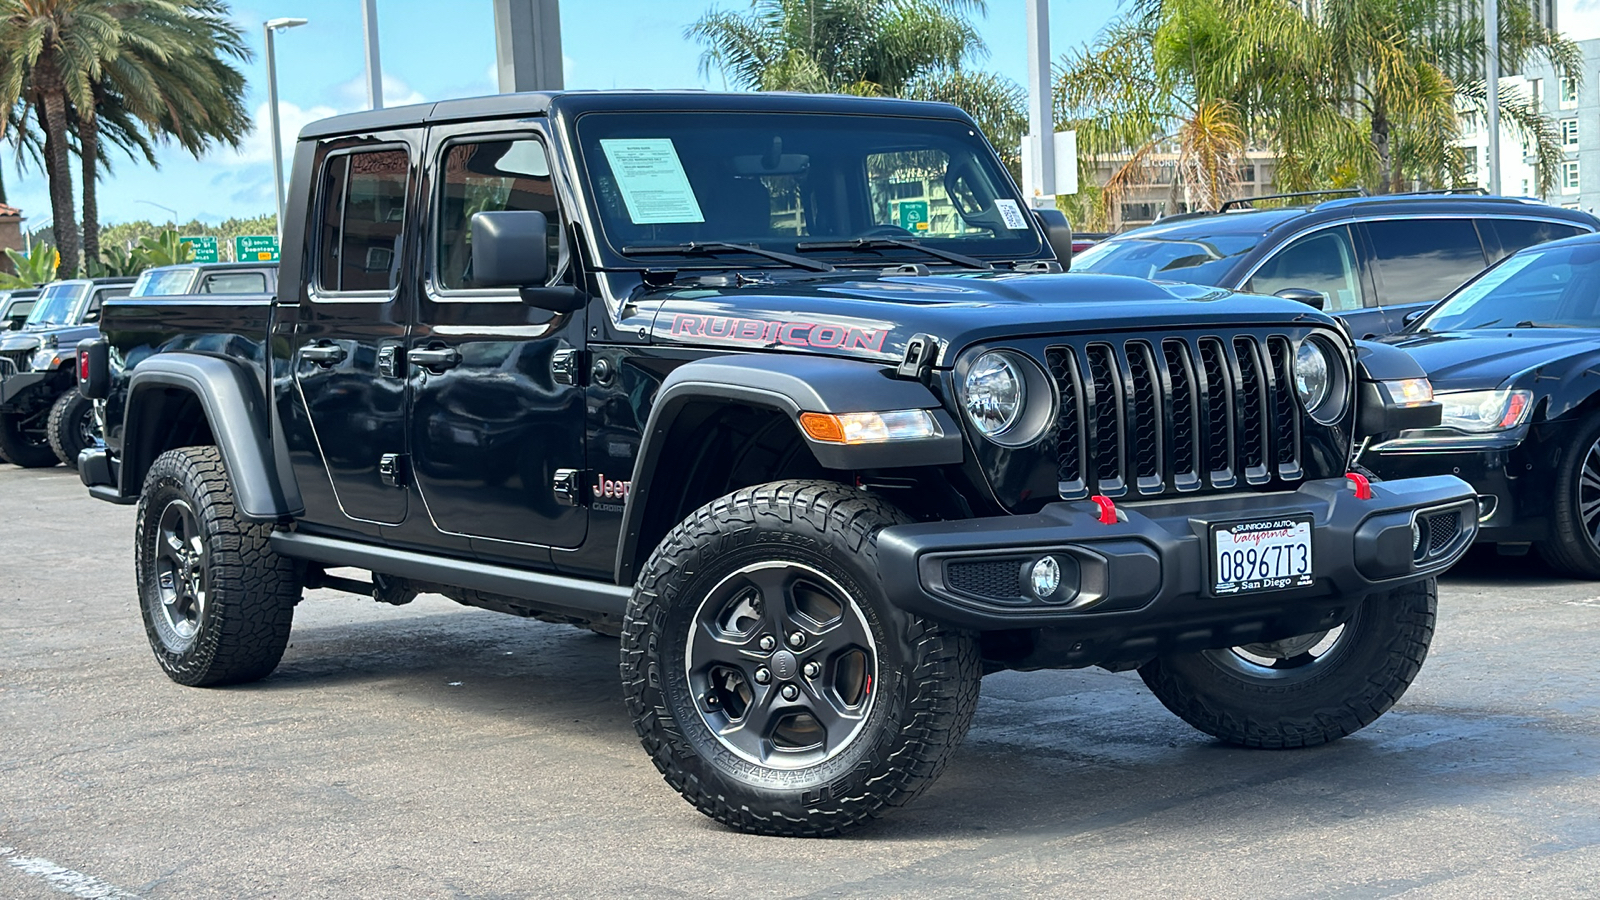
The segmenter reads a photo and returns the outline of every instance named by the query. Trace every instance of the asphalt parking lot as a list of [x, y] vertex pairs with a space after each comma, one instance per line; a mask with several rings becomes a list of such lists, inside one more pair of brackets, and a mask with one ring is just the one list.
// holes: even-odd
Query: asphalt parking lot
[[667, 788], [639, 748], [619, 697], [613, 639], [424, 598], [398, 609], [327, 591], [311, 592], [298, 610], [292, 643], [277, 674], [251, 687], [201, 691], [171, 684], [152, 661], [137, 611], [131, 561], [133, 510], [89, 500], [72, 471], [0, 468], [0, 898], [712, 896], [997, 896], [1418, 897], [1595, 896], [1600, 865], [1600, 679], [1593, 661], [1600, 621], [1600, 585], [1556, 579], [1533, 561], [1475, 557], [1444, 582], [1433, 654], [1403, 703], [1365, 732], [1321, 749], [1277, 752], [1226, 749], [1168, 714], [1130, 672], [1007, 673], [986, 679], [976, 724], [945, 776], [913, 806], [844, 840], [802, 841], [739, 836], [703, 818]]

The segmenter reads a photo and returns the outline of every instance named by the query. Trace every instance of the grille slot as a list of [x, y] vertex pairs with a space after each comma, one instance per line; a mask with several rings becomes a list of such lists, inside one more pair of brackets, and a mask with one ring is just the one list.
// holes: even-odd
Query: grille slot
[[945, 566], [945, 578], [947, 586], [955, 592], [987, 600], [1017, 602], [1023, 599], [1021, 574], [1023, 559], [990, 560], [966, 562], [958, 561], [947, 562]]
[[1461, 528], [1459, 512], [1451, 512], [1434, 516], [1429, 521], [1429, 534], [1428, 555], [1436, 554], [1446, 548], [1456, 537], [1459, 533]]
[[1061, 402], [1056, 434], [1057, 466], [1060, 495], [1070, 499], [1099, 493], [1109, 497], [1155, 496], [1173, 492], [1235, 488], [1241, 479], [1257, 486], [1277, 479], [1290, 482], [1303, 478], [1301, 410], [1292, 392], [1293, 342], [1284, 335], [1264, 337], [1167, 337], [1158, 341], [1130, 340], [1117, 345], [1096, 341], [1077, 346], [1055, 345], [1046, 349], [1048, 368], [1058, 388]]

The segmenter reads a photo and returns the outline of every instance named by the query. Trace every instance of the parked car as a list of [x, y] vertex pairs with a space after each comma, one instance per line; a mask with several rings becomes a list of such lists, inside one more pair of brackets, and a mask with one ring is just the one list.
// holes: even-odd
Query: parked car
[[1554, 567], [1582, 577], [1600, 578], [1600, 343], [1600, 235], [1572, 238], [1524, 249], [1484, 273], [1387, 342], [1406, 350], [1425, 368], [1444, 410], [1440, 426], [1412, 431], [1374, 446], [1362, 457], [1380, 476], [1402, 478], [1424, 473], [1455, 473], [1472, 483], [1481, 496], [1479, 540], [1519, 553], [1532, 546]]
[[20, 331], [0, 334], [0, 456], [22, 467], [45, 467], [63, 463], [75, 466], [80, 452], [98, 441], [92, 404], [77, 391], [76, 357], [78, 341], [97, 336], [103, 305], [108, 299], [127, 295], [133, 284], [132, 278], [100, 278], [57, 281], [43, 288]]
[[[1186, 722], [1234, 744], [1280, 748], [1318, 745], [1358, 730], [1389, 709], [1416, 674], [1433, 628], [1436, 575], [1466, 549], [1476, 525], [1472, 489], [1449, 475], [1371, 484], [1345, 467], [1354, 442], [1439, 420], [1404, 352], [1353, 342], [1332, 318], [1294, 302], [1127, 278], [1060, 274], [1072, 252], [1064, 216], [1034, 214], [969, 116], [953, 106], [888, 99], [769, 93], [582, 91], [513, 94], [351, 114], [305, 126], [295, 155], [278, 295], [138, 297], [108, 305], [103, 339], [85, 348], [83, 390], [106, 404], [106, 447], [85, 453], [79, 475], [97, 498], [138, 505], [135, 555], [141, 613], [157, 664], [177, 683], [206, 685], [262, 679], [278, 665], [304, 587], [328, 586], [402, 604], [422, 590], [494, 610], [620, 632], [622, 691], [644, 748], [669, 783], [706, 815], [749, 833], [835, 835], [909, 801], [933, 781], [968, 728], [984, 670], [1098, 666], [1139, 671], [1155, 695]], [[1414, 550], [1414, 521], [1437, 537]]]
[[0, 332], [13, 331], [21, 329], [40, 292], [36, 287], [29, 289], [16, 289], [0, 291]]
[[1314, 198], [1294, 194], [1228, 202], [1220, 212], [1183, 214], [1103, 240], [1073, 259], [1074, 272], [1116, 274], [1217, 286], [1307, 301], [1344, 319], [1358, 338], [1399, 332], [1409, 313], [1424, 310], [1487, 266], [1520, 249], [1549, 240], [1600, 231], [1600, 220], [1591, 214], [1530, 200], [1457, 194], [1417, 194], [1343, 197], [1288, 208], [1254, 209], [1253, 203]]
[[262, 294], [277, 290], [278, 263], [246, 262], [220, 262], [216, 263], [195, 263], [149, 268], [139, 275], [130, 295], [135, 297], [166, 295], [204, 294]]

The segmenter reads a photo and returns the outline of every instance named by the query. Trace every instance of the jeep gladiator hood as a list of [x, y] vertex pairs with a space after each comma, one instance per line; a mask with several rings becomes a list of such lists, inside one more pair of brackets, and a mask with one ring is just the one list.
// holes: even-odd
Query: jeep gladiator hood
[[720, 275], [636, 293], [632, 303], [647, 316], [653, 312], [653, 343], [752, 350], [775, 349], [895, 361], [903, 357], [909, 339], [920, 333], [931, 334], [944, 345], [938, 366], [950, 366], [956, 354], [969, 345], [991, 339], [1067, 333], [1159, 331], [1217, 323], [1230, 328], [1281, 322], [1318, 323], [1337, 328], [1332, 319], [1302, 304], [1277, 298], [1188, 285], [1156, 283], [1128, 277], [1073, 274], [872, 275], [852, 273], [735, 284]]

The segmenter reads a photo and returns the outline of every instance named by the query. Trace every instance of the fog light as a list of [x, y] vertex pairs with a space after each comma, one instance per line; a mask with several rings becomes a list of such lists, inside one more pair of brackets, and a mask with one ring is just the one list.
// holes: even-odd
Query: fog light
[[1411, 525], [1412, 550], [1414, 554], [1421, 547], [1422, 533], [1420, 527], [1417, 521], [1413, 520]]
[[1061, 579], [1061, 570], [1059, 565], [1053, 557], [1044, 557], [1035, 563], [1031, 570], [1031, 587], [1036, 596], [1042, 600], [1052, 597], [1060, 587]]

